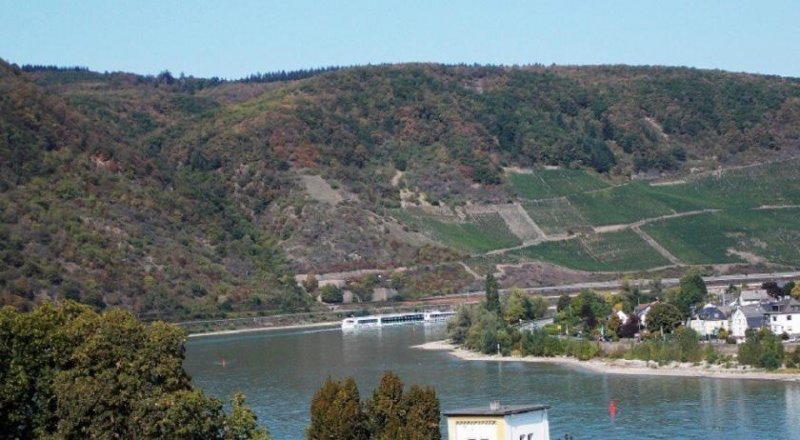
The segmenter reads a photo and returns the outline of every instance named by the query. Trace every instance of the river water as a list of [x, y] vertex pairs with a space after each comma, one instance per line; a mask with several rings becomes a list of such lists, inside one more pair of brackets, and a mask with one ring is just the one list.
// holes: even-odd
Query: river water
[[[309, 418], [308, 409], [312, 395], [327, 377], [340, 378], [354, 376], [363, 398], [370, 395], [384, 370], [391, 369], [407, 384], [431, 385], [436, 389], [443, 410], [486, 405], [491, 399], [506, 404], [540, 403], [552, 405], [549, 415], [552, 439], [560, 438], [567, 432], [579, 439], [800, 439], [800, 384], [749, 380], [629, 376], [600, 374], [557, 365], [500, 362], [462, 361], [446, 353], [409, 348], [414, 345], [444, 338], [444, 327], [418, 325], [346, 332], [339, 329], [289, 330], [194, 338], [188, 342], [185, 365], [195, 384], [206, 392], [223, 399], [238, 391], [244, 392], [262, 424], [266, 425], [275, 440], [301, 439]], [[618, 404], [614, 421], [608, 414], [608, 404], [613, 398]]]

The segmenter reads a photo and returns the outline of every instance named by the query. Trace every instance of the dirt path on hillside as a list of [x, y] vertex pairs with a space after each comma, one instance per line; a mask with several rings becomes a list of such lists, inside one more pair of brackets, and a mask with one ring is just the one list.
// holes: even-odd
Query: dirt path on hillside
[[400, 181], [404, 174], [401, 170], [397, 170], [395, 174], [391, 179], [391, 184], [393, 187], [397, 187], [399, 185]]
[[786, 205], [762, 205], [757, 208], [753, 208], [756, 210], [769, 210], [790, 209], [795, 209], [800, 208], [800, 205], [794, 205], [788, 204]]
[[464, 268], [466, 272], [470, 274], [474, 279], [479, 280], [484, 279], [481, 276], [465, 263], [463, 262], [459, 262], [460, 265]]
[[479, 205], [468, 206], [463, 210], [467, 214], [499, 214], [511, 233], [524, 242], [539, 239], [545, 236], [544, 232], [532, 219], [524, 209], [521, 204], [515, 202], [511, 204]]
[[720, 211], [720, 209], [709, 208], [707, 209], [688, 211], [664, 215], [645, 219], [635, 222], [627, 224], [619, 224], [593, 227], [594, 232], [599, 234], [611, 232], [616, 232], [627, 229], [638, 228], [647, 224], [663, 220], [697, 215], [716, 212]]
[[674, 265], [682, 265], [683, 263], [676, 257], [672, 254], [665, 248], [656, 241], [650, 236], [643, 231], [637, 226], [630, 228], [645, 241], [649, 246], [655, 250]]

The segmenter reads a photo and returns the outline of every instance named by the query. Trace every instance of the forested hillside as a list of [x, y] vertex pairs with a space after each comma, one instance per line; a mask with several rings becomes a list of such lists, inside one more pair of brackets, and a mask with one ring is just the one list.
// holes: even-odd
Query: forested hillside
[[[450, 264], [500, 248], [520, 247], [512, 259], [533, 258], [563, 264], [572, 258], [575, 241], [545, 245], [558, 248], [522, 248], [544, 237], [574, 237], [583, 232], [578, 255], [610, 236], [588, 235], [587, 227], [607, 224], [592, 190], [623, 193], [630, 179], [680, 177], [705, 171], [795, 157], [800, 149], [800, 80], [680, 68], [634, 67], [504, 67], [417, 65], [386, 65], [251, 76], [243, 81], [94, 72], [82, 69], [0, 66], [0, 303], [26, 307], [40, 299], [67, 297], [100, 307], [122, 305], [146, 317], [194, 318], [248, 310], [296, 310], [306, 308], [312, 298], [294, 283], [293, 274], [365, 268], [424, 267], [424, 272], [408, 272], [409, 282], [435, 278], [437, 267], [457, 277], [465, 275]], [[641, 198], [661, 198], [653, 216], [716, 206], [681, 205], [661, 193], [637, 186]], [[626, 270], [626, 264], [585, 264], [574, 268]], [[530, 178], [539, 175], [562, 180], [541, 186]], [[655, 253], [644, 259], [657, 267], [666, 258]], [[561, 168], [558, 175], [534, 174], [553, 165]], [[783, 253], [779, 264], [793, 264], [793, 255]], [[653, 236], [670, 236], [654, 223]], [[629, 213], [621, 220], [650, 218]]]

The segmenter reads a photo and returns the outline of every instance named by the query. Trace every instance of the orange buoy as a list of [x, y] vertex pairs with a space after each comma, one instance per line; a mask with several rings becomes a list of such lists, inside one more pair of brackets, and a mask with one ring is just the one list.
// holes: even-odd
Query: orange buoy
[[617, 410], [617, 406], [615, 400], [610, 400], [609, 404], [609, 408], [608, 408], [610, 416], [612, 417], [612, 419], [616, 416]]

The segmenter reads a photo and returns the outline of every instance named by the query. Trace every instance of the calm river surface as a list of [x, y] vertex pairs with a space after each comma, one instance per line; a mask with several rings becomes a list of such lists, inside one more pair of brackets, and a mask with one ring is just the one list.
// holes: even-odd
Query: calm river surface
[[[391, 369], [407, 384], [413, 383], [435, 386], [443, 410], [487, 404], [491, 400], [500, 400], [503, 404], [539, 403], [552, 405], [549, 415], [552, 439], [560, 438], [567, 432], [580, 439], [800, 439], [800, 384], [758, 381], [604, 375], [556, 365], [463, 361], [444, 353], [411, 349], [413, 345], [444, 338], [444, 326], [403, 326], [344, 333], [339, 329], [275, 331], [192, 339], [188, 342], [185, 366], [196, 385], [212, 395], [225, 399], [236, 391], [244, 391], [262, 424], [266, 425], [276, 440], [302, 439], [307, 420], [310, 398], [328, 375], [334, 378], [355, 377], [363, 398], [370, 395], [384, 370]], [[618, 414], [613, 422], [608, 415], [608, 404], [611, 399], [617, 400]]]

